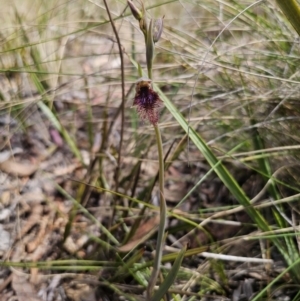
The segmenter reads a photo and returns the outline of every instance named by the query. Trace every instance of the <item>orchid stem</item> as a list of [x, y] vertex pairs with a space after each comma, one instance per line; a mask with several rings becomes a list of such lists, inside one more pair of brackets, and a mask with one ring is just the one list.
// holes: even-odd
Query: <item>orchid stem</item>
[[160, 130], [157, 124], [154, 127], [156, 138], [158, 150], [159, 170], [159, 182], [160, 204], [160, 223], [158, 231], [156, 250], [153, 268], [151, 276], [148, 284], [147, 293], [147, 300], [151, 300], [152, 292], [157, 280], [159, 274], [162, 255], [163, 251], [164, 241], [164, 235], [166, 223], [167, 210], [166, 209], [166, 204], [164, 196], [164, 162], [163, 149], [161, 135]]
[[[165, 238], [164, 236], [166, 223], [167, 209], [164, 194], [164, 162], [162, 138], [158, 124], [158, 113], [155, 106], [161, 103], [159, 96], [149, 87], [152, 80], [152, 70], [155, 48], [155, 44], [160, 38], [163, 28], [163, 17], [155, 21], [152, 18], [148, 27], [146, 12], [143, 2], [141, 2], [142, 6], [142, 10], [139, 10], [131, 0], [126, 0], [131, 10], [134, 17], [139, 21], [139, 25], [144, 35], [145, 40], [147, 68], [149, 80], [141, 80], [139, 90], [138, 88], [134, 102], [143, 117], [147, 116], [149, 121], [153, 124], [155, 132], [157, 146], [158, 148], [159, 174], [159, 189], [160, 211], [160, 223], [159, 225], [153, 269], [148, 283], [146, 301], [152, 301], [153, 291], [159, 274]], [[145, 91], [151, 92], [150, 96], [145, 94]]]

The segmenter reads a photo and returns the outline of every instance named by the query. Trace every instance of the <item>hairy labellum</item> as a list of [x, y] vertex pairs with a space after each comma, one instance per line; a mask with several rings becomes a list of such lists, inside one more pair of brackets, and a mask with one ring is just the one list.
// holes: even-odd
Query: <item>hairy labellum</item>
[[158, 109], [162, 104], [162, 102], [157, 93], [152, 89], [151, 84], [151, 80], [142, 78], [137, 82], [136, 87], [136, 94], [134, 98], [134, 101], [133, 106], [136, 106], [138, 114], [139, 114], [142, 119], [147, 120], [152, 124], [154, 125], [158, 123], [159, 115]]

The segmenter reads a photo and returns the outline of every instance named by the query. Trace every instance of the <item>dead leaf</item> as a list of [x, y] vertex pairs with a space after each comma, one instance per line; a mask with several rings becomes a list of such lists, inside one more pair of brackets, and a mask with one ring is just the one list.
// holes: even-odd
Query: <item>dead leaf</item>
[[169, 184], [165, 189], [165, 199], [169, 202], [179, 202], [186, 194], [186, 184], [181, 182], [174, 182], [176, 183]]
[[71, 283], [71, 285], [68, 283], [64, 283], [63, 285], [65, 292], [67, 296], [70, 300], [79, 301], [96, 301], [95, 293], [95, 289], [91, 288], [88, 284], [82, 283]]
[[28, 280], [28, 276], [24, 273], [17, 271], [14, 270], [12, 280], [12, 286], [18, 298], [18, 301], [43, 301], [37, 296], [37, 292], [34, 287]]
[[4, 151], [0, 153], [0, 170], [1, 170], [6, 173], [15, 175], [20, 176], [29, 176], [34, 173], [37, 169], [39, 165], [33, 164], [23, 163], [15, 161], [13, 158], [14, 155], [23, 152], [23, 150], [19, 148], [15, 148], [15, 149], [7, 151]]
[[145, 223], [141, 224], [134, 236], [133, 236], [129, 242], [122, 246], [117, 249], [121, 252], [127, 252], [135, 248], [142, 243], [146, 241], [149, 237], [153, 235], [153, 234], [157, 229], [159, 224], [160, 218], [159, 220], [159, 215], [156, 215], [156, 216], [146, 221]]
[[53, 174], [56, 176], [62, 176], [67, 175], [71, 173], [76, 169], [81, 166], [81, 163], [78, 162], [78, 163], [71, 164], [67, 166], [59, 167], [55, 169]]
[[25, 163], [17, 162], [12, 159], [9, 159], [1, 163], [0, 164], [0, 170], [6, 173], [22, 177], [30, 176], [31, 175], [38, 169], [38, 165], [34, 164], [29, 164]]

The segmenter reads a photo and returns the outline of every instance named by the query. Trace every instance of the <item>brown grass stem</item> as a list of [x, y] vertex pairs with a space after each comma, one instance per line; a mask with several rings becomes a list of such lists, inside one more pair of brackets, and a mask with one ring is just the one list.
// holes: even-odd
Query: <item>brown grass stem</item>
[[115, 173], [115, 179], [116, 191], [118, 191], [118, 186], [119, 181], [118, 181], [120, 169], [121, 161], [122, 150], [123, 138], [124, 129], [125, 109], [125, 83], [124, 64], [124, 60], [122, 47], [118, 32], [115, 25], [114, 21], [112, 17], [109, 9], [106, 0], [103, 0], [113, 31], [116, 38], [117, 43], [118, 47], [121, 64], [120, 69], [121, 67], [121, 81], [122, 93], [121, 114], [121, 129], [119, 146], [118, 155], [117, 165]]

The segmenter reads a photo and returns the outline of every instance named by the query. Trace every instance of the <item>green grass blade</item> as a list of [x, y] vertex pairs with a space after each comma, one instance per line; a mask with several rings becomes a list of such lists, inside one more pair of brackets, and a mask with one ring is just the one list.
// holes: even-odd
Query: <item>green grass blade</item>
[[163, 282], [160, 286], [159, 288], [154, 294], [151, 300], [152, 301], [157, 301], [161, 300], [171, 286], [174, 282], [181, 266], [182, 260], [183, 260], [186, 249], [186, 247], [184, 247], [180, 252], [177, 257], [172, 267], [172, 268]]
[[75, 141], [73, 140], [67, 131], [61, 124], [60, 122], [55, 115], [49, 108], [47, 105], [46, 105], [41, 101], [39, 101], [38, 104], [39, 107], [47, 117], [52, 124], [61, 134], [75, 156], [82, 162], [82, 156], [76, 145]]
[[255, 296], [251, 301], [255, 301], [264, 300], [262, 298], [274, 284], [287, 274], [289, 271], [298, 267], [300, 263], [300, 259], [299, 259], [296, 261], [287, 268], [282, 272], [272, 281], [265, 287], [260, 291], [260, 293]]
[[281, 9], [282, 11], [286, 16], [291, 24], [297, 32], [300, 37], [300, 9], [299, 5], [296, 0], [287, 0], [281, 1], [283, 0], [276, 0], [277, 4]]
[[[245, 207], [245, 210], [250, 217], [257, 225], [262, 231], [269, 231], [271, 230], [267, 222], [260, 212], [253, 207], [250, 203], [249, 199], [233, 177], [226, 168], [223, 164], [218, 164], [218, 160], [209, 147], [203, 140], [195, 130], [189, 126], [187, 122], [181, 114], [172, 103], [158, 87], [158, 86], [154, 84], [154, 87], [159, 94], [164, 103], [167, 108], [183, 129], [189, 136], [199, 150], [204, 156], [208, 162], [220, 179], [232, 194], [238, 201], [239, 203]], [[293, 264], [293, 259], [289, 256], [287, 251], [281, 242], [275, 237], [271, 240], [276, 246], [280, 252], [284, 257], [288, 265]], [[296, 270], [294, 270], [294, 277], [299, 278], [299, 276]]]

